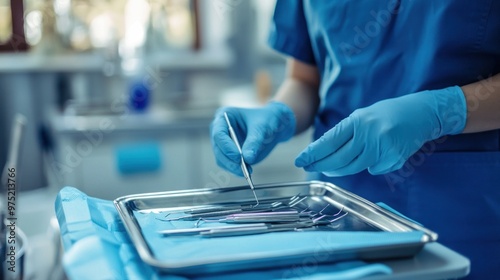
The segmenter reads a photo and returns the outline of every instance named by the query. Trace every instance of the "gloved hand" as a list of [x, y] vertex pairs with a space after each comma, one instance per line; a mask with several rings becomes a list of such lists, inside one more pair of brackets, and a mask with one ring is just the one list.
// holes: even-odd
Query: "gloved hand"
[[288, 140], [294, 135], [295, 129], [295, 117], [292, 110], [285, 104], [278, 102], [271, 102], [261, 108], [243, 108], [227, 107], [219, 109], [216, 113], [210, 128], [211, 132], [212, 145], [217, 164], [221, 167], [239, 176], [243, 176], [240, 166], [241, 161], [239, 152], [235, 144], [229, 134], [228, 126], [224, 117], [224, 112], [226, 112], [233, 128], [240, 142], [244, 159], [246, 163], [250, 165], [257, 163], [266, 157], [278, 143]]
[[409, 157], [419, 150], [425, 142], [433, 140], [445, 135], [461, 133], [465, 127], [466, 117], [466, 103], [465, 98], [460, 87], [455, 86], [440, 90], [424, 91], [378, 102], [368, 107], [356, 110], [348, 117], [340, 122], [300, 153], [295, 162], [297, 167], [302, 167], [307, 171], [321, 172], [327, 176], [343, 176], [357, 173], [366, 169], [374, 175], [387, 173], [401, 168]]

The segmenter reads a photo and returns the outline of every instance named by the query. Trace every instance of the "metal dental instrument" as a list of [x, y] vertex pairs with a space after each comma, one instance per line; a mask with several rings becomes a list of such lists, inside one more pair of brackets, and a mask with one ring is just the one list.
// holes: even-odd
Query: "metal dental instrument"
[[315, 225], [309, 222], [298, 222], [296, 223], [274, 224], [257, 225], [253, 227], [234, 228], [230, 228], [220, 229], [215, 228], [205, 231], [200, 232], [201, 237], [223, 237], [236, 236], [257, 234], [274, 232], [285, 231], [292, 231], [303, 228], [307, 228]]
[[187, 214], [179, 217], [166, 218], [171, 215], [168, 215], [164, 218], [156, 218], [157, 220], [166, 221], [173, 221], [182, 220], [186, 221], [195, 220], [206, 218], [210, 218], [227, 217], [231, 215], [241, 214], [241, 215], [253, 213], [257, 214], [264, 213], [269, 213], [269, 215], [280, 215], [278, 211], [281, 210], [294, 210], [287, 206], [279, 206], [264, 208], [260, 209], [255, 206], [247, 209], [243, 208], [236, 208], [224, 210], [220, 210], [214, 211], [191, 214]]
[[256, 195], [254, 188], [253, 182], [252, 180], [246, 164], [244, 160], [242, 150], [237, 137], [231, 125], [228, 117], [226, 112], [224, 112], [224, 116], [228, 126], [230, 135], [236, 146], [240, 154], [241, 158], [241, 168], [245, 178], [247, 181], [252, 191], [256, 201], [256, 205], [255, 206], [259, 205], [259, 201]]
[[158, 231], [159, 234], [163, 235], [174, 236], [178, 236], [197, 235], [201, 233], [202, 232], [209, 231], [213, 229], [223, 230], [226, 229], [233, 229], [237, 228], [241, 229], [248, 228], [253, 228], [257, 226], [266, 226], [266, 224], [264, 223], [261, 223], [257, 224], [244, 224], [240, 225], [224, 226], [216, 227], [194, 228], [188, 228], [174, 229], [170, 229]]
[[[193, 210], [199, 211], [192, 214], [170, 219], [170, 221], [181, 220], [197, 220], [193, 228], [170, 229], [157, 232], [166, 236], [183, 236], [196, 235], [204, 237], [220, 237], [235, 236], [286, 231], [327, 230], [337, 230], [331, 225], [349, 214], [344, 210], [344, 206], [334, 213], [327, 213], [331, 206], [329, 203], [318, 211], [313, 211], [310, 206], [304, 207], [295, 207], [303, 201], [304, 197], [297, 195], [283, 201], [276, 201], [272, 203], [265, 202], [261, 204], [256, 208], [245, 208], [241, 205], [221, 207], [220, 206], [188, 210], [187, 214]], [[228, 226], [202, 227], [199, 226], [203, 223], [223, 223]]]
[[206, 218], [224, 216], [237, 213], [241, 213], [243, 211], [240, 207], [236, 209], [232, 209], [216, 211], [203, 213], [191, 214], [184, 215], [179, 217], [169, 218], [159, 219], [161, 218], [155, 218], [162, 221], [168, 221], [187, 220], [185, 221], [193, 220], [197, 220], [201, 218]]
[[288, 210], [290, 211], [270, 212], [246, 213], [242, 213], [229, 215], [225, 217], [212, 219], [205, 219], [201, 218], [195, 225], [195, 228], [199, 226], [200, 222], [209, 222], [228, 223], [232, 224], [255, 223], [281, 223], [292, 222], [307, 221], [311, 221], [309, 214], [299, 212], [295, 210]]
[[[265, 202], [261, 202], [257, 205], [246, 204], [228, 205], [223, 206], [221, 205], [207, 205], [203, 207], [199, 207], [191, 209], [183, 210], [177, 210], [169, 212], [165, 217], [165, 219], [158, 219], [167, 221], [172, 220], [179, 220], [185, 218], [200, 218], [204, 215], [209, 216], [214, 216], [211, 214], [226, 214], [226, 212], [221, 212], [223, 211], [248, 212], [256, 212], [256, 210], [268, 211], [272, 211], [284, 209], [289, 209], [294, 207], [308, 197], [304, 196], [300, 197], [300, 193], [287, 199], [280, 201]], [[167, 217], [173, 214], [178, 214], [180, 213], [186, 214], [186, 216], [171, 219], [167, 219]], [[199, 215], [197, 217], [192, 215]]]

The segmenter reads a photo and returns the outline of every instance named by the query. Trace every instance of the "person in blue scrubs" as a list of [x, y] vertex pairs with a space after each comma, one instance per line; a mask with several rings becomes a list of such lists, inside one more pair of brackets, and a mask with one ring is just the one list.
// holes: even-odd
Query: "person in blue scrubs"
[[260, 109], [223, 108], [218, 111], [211, 126], [212, 143], [217, 162], [222, 167], [241, 176], [238, 151], [229, 136], [222, 112], [227, 112], [241, 142], [245, 161], [251, 165], [263, 160], [276, 145], [313, 126], [315, 140], [296, 157], [295, 165], [310, 172], [311, 178], [332, 182], [374, 202], [381, 201], [439, 233], [439, 242], [471, 258], [471, 279], [489, 279], [500, 275], [500, 1], [488, 0], [469, 1], [461, 0], [421, 1], [399, 0], [337, 0], [333, 1], [295, 0], [277, 0], [269, 42], [272, 47], [288, 57], [287, 76], [273, 100]]

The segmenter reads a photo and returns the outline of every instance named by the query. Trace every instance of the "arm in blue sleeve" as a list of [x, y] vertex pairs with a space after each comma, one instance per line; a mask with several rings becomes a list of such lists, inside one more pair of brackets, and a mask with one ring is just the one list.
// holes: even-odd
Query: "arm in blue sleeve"
[[293, 1], [285, 0], [277, 0], [269, 37], [268, 42], [271, 47], [277, 51], [290, 56], [305, 63], [313, 65], [316, 65], [308, 30], [306, 17], [304, 13], [303, 4], [302, 0]]

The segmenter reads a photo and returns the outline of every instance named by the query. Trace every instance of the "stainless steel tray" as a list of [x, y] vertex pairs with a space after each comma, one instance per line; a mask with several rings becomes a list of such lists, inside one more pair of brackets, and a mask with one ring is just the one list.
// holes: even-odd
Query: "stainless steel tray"
[[[218, 257], [204, 256], [187, 260], [177, 259], [173, 256], [166, 260], [159, 257], [155, 250], [164, 240], [157, 239], [151, 228], [160, 228], [166, 223], [158, 219], [148, 219], [145, 223], [143, 218], [155, 215], [165, 216], [169, 213], [211, 205], [252, 204], [254, 200], [252, 193], [247, 186], [212, 189], [202, 189], [151, 193], [131, 195], [117, 198], [114, 203], [129, 235], [143, 261], [163, 272], [185, 274], [217, 272], [244, 269], [294, 265], [299, 263], [309, 256], [323, 254], [320, 262], [328, 262], [352, 259], [361, 259], [366, 260], [386, 258], [397, 258], [414, 256], [426, 243], [436, 241], [437, 234], [426, 228], [397, 214], [330, 183], [315, 181], [259, 185], [255, 188], [260, 200], [274, 201], [291, 197], [298, 194], [308, 196], [304, 202], [311, 209], [319, 210], [329, 204], [333, 210], [342, 209], [350, 214], [339, 220], [335, 230], [352, 232], [367, 231], [402, 232], [422, 232], [422, 238], [417, 242], [408, 242], [390, 246], [368, 245], [349, 250], [330, 250], [323, 252], [315, 246], [295, 254], [288, 251], [256, 254], [217, 256]], [[180, 237], [185, 244], [190, 244], [189, 237]], [[193, 227], [188, 224], [181, 224], [181, 227]], [[220, 240], [213, 241], [216, 247]], [[284, 244], [291, 240], [283, 240]]]

